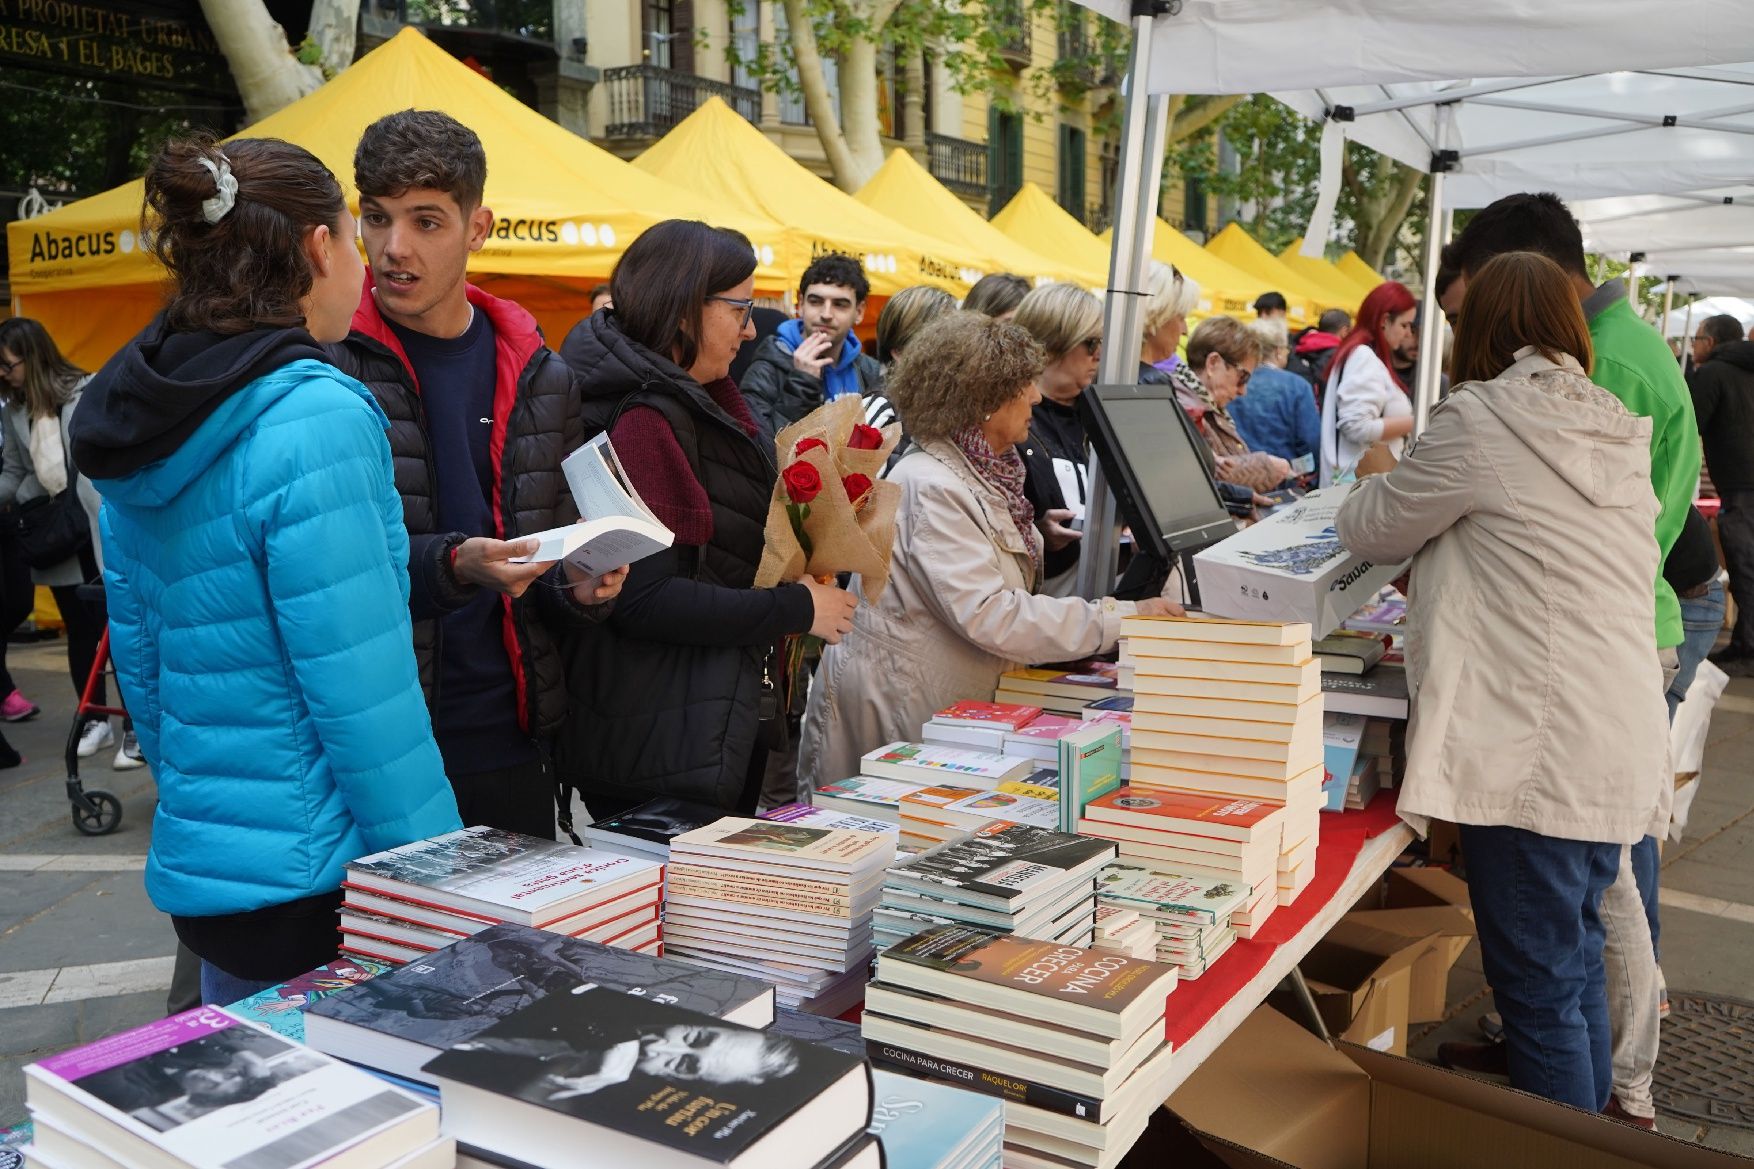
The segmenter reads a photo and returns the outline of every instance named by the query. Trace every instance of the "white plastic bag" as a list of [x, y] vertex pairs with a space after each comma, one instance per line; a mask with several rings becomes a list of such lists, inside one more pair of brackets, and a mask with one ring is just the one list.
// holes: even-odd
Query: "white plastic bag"
[[1701, 782], [1700, 774], [1713, 711], [1729, 681], [1728, 675], [1710, 661], [1703, 661], [1671, 725], [1671, 757], [1674, 765], [1676, 787], [1668, 835], [1671, 842], [1679, 843], [1685, 830], [1691, 805]]

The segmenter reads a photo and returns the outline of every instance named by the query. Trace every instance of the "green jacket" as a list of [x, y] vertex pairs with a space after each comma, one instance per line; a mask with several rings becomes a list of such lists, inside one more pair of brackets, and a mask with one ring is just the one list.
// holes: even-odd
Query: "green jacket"
[[[1655, 533], [1662, 557], [1665, 561], [1683, 526], [1687, 512], [1697, 494], [1701, 465], [1700, 442], [1690, 395], [1675, 358], [1657, 331], [1633, 311], [1619, 282], [1613, 282], [1611, 295], [1606, 287], [1584, 303], [1596, 359], [1590, 379], [1616, 396], [1632, 413], [1651, 418], [1651, 482], [1660, 505]], [[1664, 580], [1660, 565], [1655, 581], [1657, 647], [1678, 646], [1684, 638], [1679, 603], [1673, 588]]]

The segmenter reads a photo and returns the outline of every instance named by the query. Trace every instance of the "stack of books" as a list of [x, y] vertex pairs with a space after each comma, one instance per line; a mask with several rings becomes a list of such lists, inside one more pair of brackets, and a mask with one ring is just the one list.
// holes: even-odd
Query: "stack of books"
[[1116, 1165], [1141, 1132], [1166, 1093], [1172, 1055], [1165, 1037], [1165, 1012], [1178, 975], [1172, 966], [1113, 953], [955, 925], [928, 930], [882, 952], [861, 1023], [872, 1061], [1005, 1099], [1005, 1165], [1110, 1167]]
[[1345, 792], [1344, 809], [1348, 811], [1363, 810], [1381, 789], [1380, 773], [1381, 765], [1377, 758], [1361, 755], [1356, 763]]
[[862, 757], [861, 775], [895, 780], [925, 786], [944, 784], [991, 790], [1008, 781], [1023, 780], [1037, 770], [1037, 764], [1030, 758], [977, 750], [898, 741], [878, 748]]
[[723, 810], [710, 805], [668, 797], [660, 797], [615, 816], [581, 827], [579, 834], [589, 846], [611, 852], [662, 862], [668, 862], [670, 841], [677, 835], [714, 822], [723, 815]]
[[582, 1169], [677, 1169], [712, 1166], [757, 1169], [773, 1166], [881, 1169], [881, 1149], [866, 1131], [872, 1120], [873, 1095], [869, 1068], [858, 1058], [648, 998], [597, 988], [574, 994], [544, 996], [442, 1053], [424, 1068], [438, 1085], [447, 1131], [480, 1159], [504, 1164]]
[[1042, 708], [1035, 705], [1004, 704], [971, 700], [957, 702], [939, 711], [921, 729], [921, 740], [930, 745], [965, 747], [1002, 754], [1006, 736], [1028, 725], [1042, 715]]
[[664, 866], [656, 860], [570, 845], [479, 826], [420, 841], [355, 860], [346, 866], [340, 922], [343, 953], [400, 965], [493, 925], [510, 922], [643, 952], [662, 953], [661, 923]]
[[1405, 723], [1410, 715], [1410, 697], [1405, 669], [1391, 668], [1384, 664], [1362, 675], [1322, 673], [1320, 684], [1325, 703], [1324, 709]]
[[[870, 1130], [882, 1146], [887, 1169], [1000, 1169], [1004, 1131], [1004, 1104], [1000, 1100], [968, 1090], [879, 1068], [872, 1072], [875, 1102]], [[863, 1054], [863, 1040], [858, 1049]]]
[[1307, 624], [1250, 622], [1207, 617], [1134, 617], [1122, 620], [1125, 643], [1138, 664], [1132, 725], [1130, 778], [1134, 785], [1274, 802], [1285, 806], [1276, 875], [1279, 902], [1287, 904], [1313, 881], [1316, 842], [1325, 795], [1322, 680]]
[[1404, 775], [1406, 764], [1406, 722], [1381, 719], [1367, 719], [1359, 752], [1362, 758], [1375, 760], [1378, 785], [1385, 789], [1393, 789]]
[[1022, 936], [1086, 947], [1093, 940], [1096, 873], [1116, 855], [1112, 842], [1010, 821], [991, 821], [973, 832], [895, 863], [885, 876], [875, 926], [879, 947], [894, 944], [924, 929], [944, 923], [970, 924]]
[[794, 803], [773, 808], [759, 814], [757, 818], [780, 823], [795, 823], [817, 828], [889, 833], [894, 835], [898, 830], [898, 823], [813, 805]]
[[1056, 766], [1059, 756], [1059, 739], [1082, 728], [1083, 723], [1080, 718], [1062, 714], [1044, 713], [1027, 725], [1005, 735], [1002, 751], [1009, 756], [1030, 758], [1038, 761], [1038, 765]]
[[218, 1009], [200, 1008], [141, 1026], [25, 1067], [25, 1097], [34, 1122], [34, 1144], [24, 1151], [28, 1162], [61, 1169], [183, 1169], [217, 1169], [248, 1166], [343, 1165], [357, 1169], [450, 1169], [457, 1157], [454, 1141], [440, 1134], [439, 1108], [432, 1102]]
[[856, 1003], [873, 949], [873, 917], [897, 843], [894, 835], [730, 817], [674, 839], [666, 892], [666, 936], [669, 953], [697, 964], [774, 982], [780, 1004], [823, 1014], [838, 1014]]
[[1366, 723], [1360, 715], [1328, 711], [1323, 716], [1324, 773], [1324, 811], [1335, 812], [1345, 811], [1346, 796], [1359, 762], [1359, 754]]
[[994, 698], [994, 702], [1038, 706], [1045, 710], [1077, 717], [1086, 705], [1106, 698], [1126, 695], [1126, 689], [1118, 685], [1119, 668], [1115, 663], [1094, 659], [1070, 667], [1023, 669], [1002, 673]]
[[1360, 675], [1369, 671], [1382, 661], [1394, 640], [1390, 635], [1353, 631], [1343, 629], [1313, 643], [1312, 648], [1320, 663], [1321, 673]]
[[1198, 979], [1235, 942], [1237, 935], [1231, 918], [1249, 901], [1249, 888], [1235, 880], [1208, 877], [1191, 877], [1158, 868], [1119, 861], [1105, 868], [1098, 882], [1099, 905], [1117, 911], [1132, 911], [1149, 923], [1154, 933], [1152, 957], [1177, 966], [1183, 979]]
[[1092, 948], [1116, 952], [1139, 958], [1155, 958], [1158, 942], [1157, 929], [1151, 920], [1143, 917], [1136, 911], [1105, 902], [1100, 892], [1095, 921], [1095, 935]]
[[1285, 806], [1264, 801], [1228, 798], [1201, 793], [1124, 786], [1119, 791], [1090, 802], [1078, 824], [1079, 833], [1116, 842], [1121, 860], [1193, 878], [1215, 878], [1248, 890], [1246, 906], [1231, 917], [1240, 937], [1250, 937], [1277, 905], [1278, 863], [1284, 831]]
[[994, 820], [1004, 820], [1051, 829], [1059, 826], [1060, 811], [1058, 800], [1006, 790], [989, 791], [951, 786], [924, 788], [903, 797], [900, 806], [900, 844], [905, 848], [920, 850], [958, 838]]
[[862, 816], [895, 824], [899, 822], [899, 805], [902, 797], [929, 784], [860, 775], [843, 780], [825, 783], [817, 787], [812, 794], [812, 806]]
[[774, 988], [754, 978], [697, 968], [680, 961], [632, 952], [513, 925], [490, 928], [423, 959], [313, 1003], [306, 1009], [306, 1042], [321, 1052], [391, 1075], [429, 1085], [435, 1082], [423, 1069], [439, 1053], [467, 1040], [546, 995], [565, 997], [599, 986], [628, 995], [654, 998], [735, 1023], [758, 1028], [768, 1026], [776, 1016]]

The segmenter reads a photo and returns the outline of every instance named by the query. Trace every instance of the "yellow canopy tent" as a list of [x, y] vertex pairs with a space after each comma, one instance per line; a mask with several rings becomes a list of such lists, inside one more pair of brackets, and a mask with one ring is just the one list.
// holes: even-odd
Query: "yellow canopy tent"
[[1368, 292], [1388, 280], [1359, 257], [1355, 251], [1349, 251], [1335, 262], [1335, 266], [1355, 284], [1363, 288]]
[[1355, 312], [1364, 295], [1356, 282], [1323, 257], [1307, 257], [1300, 254], [1303, 241], [1299, 236], [1277, 257], [1288, 266], [1335, 295], [1347, 297], [1346, 301], [1335, 307], [1345, 308], [1350, 314]]
[[706, 194], [715, 204], [784, 224], [785, 268], [795, 281], [815, 254], [843, 251], [861, 258], [874, 296], [886, 297], [914, 284], [934, 284], [961, 296], [986, 271], [981, 258], [965, 248], [903, 224], [871, 208], [813, 174], [717, 97], [711, 98], [634, 160], [635, 167], [673, 184]]
[[1357, 308], [1356, 303], [1347, 303], [1352, 299], [1306, 278], [1266, 250], [1239, 225], [1233, 221], [1206, 245], [1206, 250], [1267, 282], [1270, 289], [1281, 292], [1292, 305], [1292, 317], [1296, 315], [1294, 297], [1308, 302], [1308, 308], [1314, 313], [1330, 307], [1344, 308], [1349, 312]]
[[[1160, 218], [1155, 221], [1152, 253], [1154, 258], [1171, 266], [1196, 282], [1200, 286], [1201, 300], [1196, 314], [1201, 317], [1223, 315], [1245, 318], [1252, 314], [1252, 303], [1256, 296], [1268, 287], [1265, 282], [1205, 250], [1171, 225]], [[1111, 228], [1100, 237], [1106, 245], [1113, 238]]]
[[1019, 244], [1088, 273], [1087, 286], [1099, 290], [1107, 288], [1111, 249], [1032, 182], [1025, 182], [1017, 193], [991, 220], [991, 225]]
[[[354, 149], [363, 128], [382, 115], [411, 107], [445, 110], [479, 134], [489, 158], [486, 203], [496, 213], [492, 236], [469, 265], [479, 282], [526, 305], [536, 315], [553, 343], [588, 310], [587, 288], [606, 277], [627, 244], [650, 225], [667, 218], [704, 218], [746, 232], [764, 261], [757, 277], [777, 289], [788, 276], [772, 262], [782, 234], [777, 224], [757, 216], [722, 212], [715, 200], [673, 187], [629, 165], [535, 112], [410, 28], [404, 30], [313, 93], [248, 128], [243, 135], [286, 139], [305, 147], [326, 163], [350, 192]], [[35, 219], [9, 223], [11, 281], [21, 314], [39, 317], [72, 360], [93, 369], [138, 331], [161, 304], [162, 270], [138, 238], [144, 184], [135, 181]]]
[[1031, 250], [1000, 231], [942, 184], [908, 152], [897, 147], [873, 177], [854, 195], [861, 203], [893, 219], [922, 223], [932, 234], [985, 259], [991, 269], [1098, 288], [1105, 286], [1106, 271], [1088, 272], [1070, 263]]

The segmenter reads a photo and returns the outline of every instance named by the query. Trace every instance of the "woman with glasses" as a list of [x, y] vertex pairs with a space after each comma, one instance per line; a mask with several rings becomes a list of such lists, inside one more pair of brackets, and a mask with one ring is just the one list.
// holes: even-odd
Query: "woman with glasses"
[[769, 656], [784, 636], [809, 632], [833, 644], [851, 628], [855, 600], [849, 592], [811, 580], [765, 589], [751, 588], [761, 558], [770, 497], [777, 474], [774, 450], [728, 372], [752, 326], [754, 253], [744, 235], [693, 221], [671, 220], [655, 225], [631, 244], [611, 276], [612, 306], [576, 324], [560, 350], [579, 380], [587, 433], [608, 432], [634, 489], [675, 535], [674, 547], [633, 564], [613, 612], [603, 625], [576, 636], [567, 647], [571, 709], [559, 743], [560, 772], [579, 787], [591, 816], [598, 819], [664, 794], [748, 813], [759, 795], [767, 751], [757, 740], [765, 716], [782, 737], [784, 706], [763, 682], [778, 676]]
[[1253, 331], [1232, 317], [1218, 316], [1203, 321], [1188, 339], [1186, 363], [1173, 376], [1182, 406], [1193, 421], [1213, 454], [1216, 478], [1258, 494], [1278, 489], [1291, 475], [1290, 464], [1283, 458], [1264, 452], [1252, 451], [1239, 435], [1227, 406], [1244, 394], [1260, 358], [1260, 343]]
[[1361, 456], [1379, 441], [1398, 459], [1414, 424], [1410, 391], [1395, 370], [1395, 354], [1416, 342], [1417, 301], [1406, 287], [1391, 280], [1376, 287], [1360, 305], [1355, 326], [1338, 347], [1331, 361], [1323, 400], [1320, 486], [1326, 486], [1353, 473]]
[[1073, 284], [1058, 283], [1035, 289], [1023, 297], [1012, 322], [1027, 331], [1044, 353], [1046, 362], [1039, 379], [1040, 399], [1032, 413], [1027, 438], [1019, 447], [1027, 472], [1024, 488], [1044, 540], [1042, 592], [1059, 598], [1073, 594], [1085, 505], [1088, 443], [1076, 403], [1085, 388], [1093, 382], [1098, 371], [1102, 340], [1102, 305], [1099, 299]]

